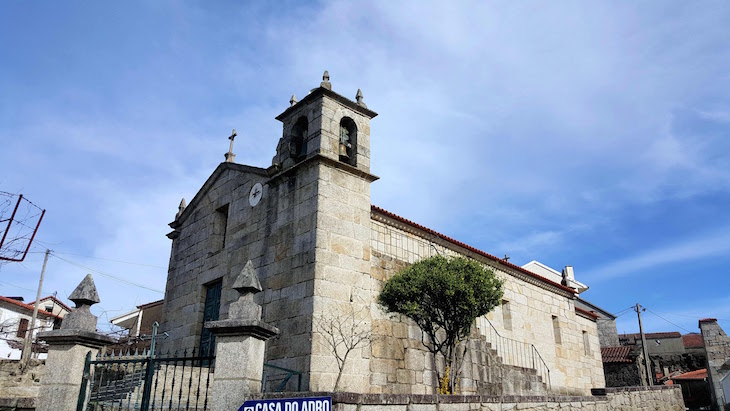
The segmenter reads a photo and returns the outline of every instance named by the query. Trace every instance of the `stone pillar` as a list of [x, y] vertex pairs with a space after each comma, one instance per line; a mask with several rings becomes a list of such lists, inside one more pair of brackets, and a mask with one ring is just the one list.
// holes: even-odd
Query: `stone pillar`
[[279, 333], [279, 329], [261, 322], [261, 307], [253, 301], [253, 295], [262, 290], [251, 260], [246, 265], [236, 279], [232, 287], [239, 292], [239, 300], [231, 304], [229, 311], [229, 319], [209, 322], [205, 322], [205, 327], [213, 333], [216, 339], [215, 350], [216, 355], [214, 380], [211, 396], [211, 411], [237, 410], [252, 394], [260, 393], [265, 351], [265, 341]]
[[113, 338], [96, 332], [97, 317], [92, 315], [89, 309], [91, 305], [100, 302], [91, 275], [88, 274], [68, 298], [76, 304], [75, 310], [65, 316], [60, 329], [41, 333], [38, 338], [47, 342], [49, 346], [48, 356], [46, 360], [45, 372], [41, 379], [37, 409], [39, 411], [76, 410], [79, 399], [81, 387], [84, 379], [84, 368], [87, 355], [91, 352], [91, 358], [95, 358], [100, 349], [105, 345], [114, 342]]
[[714, 405], [713, 409], [719, 410], [730, 409], [730, 406], [726, 408], [725, 403], [730, 401], [730, 399], [726, 398], [721, 383], [722, 378], [727, 374], [730, 367], [730, 339], [714, 318], [699, 319], [699, 325], [702, 335], [706, 352], [706, 363], [711, 392]]

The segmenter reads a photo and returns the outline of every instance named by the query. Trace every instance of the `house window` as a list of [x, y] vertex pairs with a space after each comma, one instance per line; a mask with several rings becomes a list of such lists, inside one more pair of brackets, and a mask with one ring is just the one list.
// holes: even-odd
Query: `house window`
[[[206, 296], [203, 315], [203, 324], [208, 321], [216, 321], [219, 319], [222, 285], [222, 279], [210, 284], [205, 287]], [[214, 354], [215, 348], [215, 336], [207, 329], [203, 325], [201, 333], [200, 348], [200, 355], [203, 356]]]
[[556, 346], [561, 344], [561, 337], [559, 321], [557, 316], [552, 316], [552, 321], [554, 336]]
[[512, 330], [512, 322], [511, 305], [509, 301], [504, 300], [502, 301], [502, 305], [503, 325], [505, 330]]
[[591, 355], [591, 353], [589, 341], [589, 336], [587, 332], [585, 331], [582, 332], [583, 338], [584, 352], [587, 356]]
[[213, 248], [212, 252], [217, 252], [222, 250], [225, 248], [226, 232], [227, 229], [229, 205], [227, 204], [215, 210], [213, 225], [213, 233], [211, 237]]
[[351, 165], [356, 166], [357, 146], [357, 128], [355, 122], [350, 118], [346, 117], [341, 120], [340, 124], [339, 157], [340, 161], [344, 162]]
[[17, 334], [17, 337], [24, 338], [25, 338], [27, 332], [29, 327], [29, 320], [27, 319], [21, 319], [19, 323]]

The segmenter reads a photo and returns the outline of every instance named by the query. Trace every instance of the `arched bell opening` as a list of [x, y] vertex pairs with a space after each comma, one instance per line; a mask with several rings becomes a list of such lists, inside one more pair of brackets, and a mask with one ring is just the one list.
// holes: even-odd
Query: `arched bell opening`
[[350, 117], [343, 117], [340, 123], [339, 157], [339, 160], [356, 167], [357, 147], [357, 128], [355, 123]]

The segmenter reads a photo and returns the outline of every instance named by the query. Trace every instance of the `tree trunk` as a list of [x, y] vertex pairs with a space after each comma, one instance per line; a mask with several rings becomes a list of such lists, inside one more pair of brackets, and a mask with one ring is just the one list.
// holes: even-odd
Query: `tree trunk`
[[347, 358], [349, 354], [349, 349], [345, 354], [341, 365], [339, 368], [339, 370], [334, 387], [333, 391], [338, 391], [339, 387], [340, 380], [343, 373]]

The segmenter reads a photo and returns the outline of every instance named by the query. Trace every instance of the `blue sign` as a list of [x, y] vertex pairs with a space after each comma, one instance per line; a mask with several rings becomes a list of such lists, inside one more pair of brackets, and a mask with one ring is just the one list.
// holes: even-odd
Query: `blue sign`
[[331, 397], [311, 397], [307, 398], [274, 399], [266, 400], [248, 400], [240, 407], [238, 411], [331, 411], [332, 407], [331, 401]]

